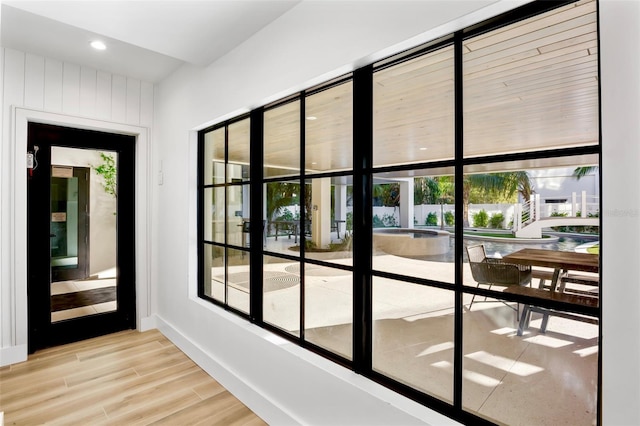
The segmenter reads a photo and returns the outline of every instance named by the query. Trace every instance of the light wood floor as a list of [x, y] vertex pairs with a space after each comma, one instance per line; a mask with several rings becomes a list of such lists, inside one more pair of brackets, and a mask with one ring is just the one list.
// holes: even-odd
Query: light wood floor
[[165, 424], [172, 425], [202, 424], [211, 425], [264, 425], [265, 423], [185, 355], [159, 332], [154, 330], [141, 333], [134, 331], [126, 331], [85, 341], [39, 351], [29, 357], [28, 361], [0, 368], [0, 412], [4, 411], [5, 425], [63, 424], [94, 425], [98, 424], [129, 425]]

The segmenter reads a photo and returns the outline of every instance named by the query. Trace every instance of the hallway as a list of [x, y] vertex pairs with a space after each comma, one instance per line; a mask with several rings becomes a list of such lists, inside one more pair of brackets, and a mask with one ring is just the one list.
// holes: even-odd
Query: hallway
[[32, 354], [26, 362], [0, 368], [0, 412], [4, 411], [4, 419], [6, 425], [49, 424], [90, 424], [94, 425], [119, 424], [135, 425], [158, 424], [256, 425], [266, 424], [193, 362], [158, 331], [152, 330], [147, 332], [127, 331], [72, 344], [46, 349]]

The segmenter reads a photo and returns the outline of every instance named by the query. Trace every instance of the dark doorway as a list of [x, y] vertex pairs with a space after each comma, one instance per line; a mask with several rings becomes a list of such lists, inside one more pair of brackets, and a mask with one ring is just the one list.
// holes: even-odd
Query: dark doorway
[[28, 123], [28, 151], [34, 155], [33, 168], [28, 171], [28, 269], [29, 351], [97, 336], [135, 327], [135, 270], [134, 193], [135, 137], [36, 123]]

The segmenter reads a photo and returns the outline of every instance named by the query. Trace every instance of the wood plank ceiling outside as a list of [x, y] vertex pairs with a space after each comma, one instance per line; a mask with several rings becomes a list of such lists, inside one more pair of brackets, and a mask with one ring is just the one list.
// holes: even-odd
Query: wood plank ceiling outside
[[[464, 155], [468, 157], [598, 144], [598, 109], [596, 1], [588, 0], [562, 7], [548, 13], [468, 39], [463, 42], [464, 104]], [[412, 60], [377, 71], [374, 75], [374, 166], [380, 166], [426, 162], [453, 158], [454, 139], [453, 102], [453, 47], [449, 46]], [[351, 169], [352, 111], [352, 88], [349, 82], [308, 96], [306, 100], [306, 173]], [[300, 101], [293, 101], [265, 112], [265, 176], [299, 175]], [[550, 160], [499, 166], [514, 170], [538, 167], [574, 166], [597, 163], [596, 155], [582, 158]], [[229, 144], [229, 160], [241, 164], [248, 164], [249, 154], [246, 143]], [[235, 137], [241, 140], [248, 140], [248, 120]]]

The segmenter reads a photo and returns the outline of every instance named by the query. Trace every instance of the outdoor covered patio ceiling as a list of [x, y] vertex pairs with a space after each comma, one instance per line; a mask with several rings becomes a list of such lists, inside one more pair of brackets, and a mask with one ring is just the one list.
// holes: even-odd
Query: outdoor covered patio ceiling
[[[596, 2], [590, 0], [562, 7], [546, 14], [467, 39], [463, 42], [464, 106], [464, 156], [469, 157], [598, 145], [599, 126]], [[382, 66], [374, 74], [374, 166], [379, 167], [454, 159], [454, 93], [453, 46], [445, 46], [437, 50], [396, 65], [376, 64]], [[349, 170], [352, 166], [352, 85], [349, 81], [310, 95], [306, 99], [305, 170], [309, 173]], [[265, 120], [265, 176], [299, 175], [300, 103], [295, 101], [266, 111]], [[598, 165], [598, 156], [588, 155], [471, 166], [464, 171], [470, 173]], [[248, 163], [248, 152], [235, 151], [230, 145], [229, 160]], [[450, 170], [429, 170], [427, 175], [451, 174]], [[418, 176], [418, 170], [399, 175]]]

